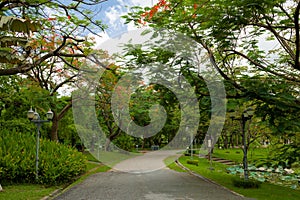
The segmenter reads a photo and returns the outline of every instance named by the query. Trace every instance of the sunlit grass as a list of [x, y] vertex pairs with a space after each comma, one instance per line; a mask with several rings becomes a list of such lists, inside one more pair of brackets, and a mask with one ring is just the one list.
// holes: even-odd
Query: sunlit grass
[[98, 153], [99, 152], [92, 153], [94, 154], [88, 153], [84, 153], [88, 156], [88, 160], [96, 162], [100, 162], [106, 165], [111, 167], [120, 162], [127, 159], [142, 155], [142, 153], [128, 152], [123, 153], [117, 152], [101, 151]]
[[[220, 163], [212, 162], [212, 167], [207, 159], [194, 157], [193, 159], [199, 159], [199, 166], [187, 164], [187, 160], [191, 158], [188, 156], [183, 156], [179, 158], [179, 162], [191, 170], [225, 187], [242, 195], [260, 200], [299, 200], [300, 194], [300, 190], [294, 190], [289, 188], [271, 184], [267, 183], [262, 183], [261, 187], [257, 189], [246, 189], [234, 187], [232, 183], [232, 179], [237, 176], [228, 174], [226, 171], [227, 166]], [[211, 167], [215, 170], [210, 170], [210, 167]], [[232, 160], [230, 156], [228, 158]]]
[[185, 172], [185, 170], [178, 166], [175, 162], [175, 160], [179, 157], [177, 156], [171, 156], [165, 159], [164, 160], [165, 165], [169, 168], [175, 171], [181, 172]]
[[[238, 148], [234, 149], [214, 149], [213, 156], [225, 159], [231, 160], [237, 163], [242, 163], [243, 157], [243, 151], [241, 148]], [[248, 151], [248, 159], [249, 163], [254, 163], [258, 160], [261, 160], [266, 159], [269, 153], [269, 148], [250, 148]]]
[[5, 191], [0, 192], [0, 199], [7, 200], [39, 200], [45, 196], [46, 196], [58, 189], [60, 187], [45, 187], [40, 185], [26, 184], [22, 184], [18, 185], [14, 185], [2, 186], [4, 190]]

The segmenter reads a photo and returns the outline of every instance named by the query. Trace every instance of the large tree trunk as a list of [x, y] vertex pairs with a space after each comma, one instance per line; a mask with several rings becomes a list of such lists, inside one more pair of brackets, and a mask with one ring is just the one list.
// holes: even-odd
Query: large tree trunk
[[[109, 151], [109, 149], [110, 151], [109, 146], [112, 140], [116, 138], [121, 132], [121, 130], [119, 127], [116, 132], [110, 135], [106, 140], [105, 147], [105, 151]], [[112, 129], [111, 132], [113, 131]]]
[[55, 112], [52, 122], [51, 136], [51, 140], [54, 141], [58, 141], [58, 131], [59, 123], [58, 125], [59, 121], [58, 118]]
[[58, 141], [58, 135], [59, 121], [64, 117], [67, 112], [72, 106], [72, 102], [68, 102], [70, 103], [68, 104], [62, 109], [60, 113], [57, 114], [54, 110], [53, 113], [54, 115], [52, 121], [51, 140], [54, 141]]

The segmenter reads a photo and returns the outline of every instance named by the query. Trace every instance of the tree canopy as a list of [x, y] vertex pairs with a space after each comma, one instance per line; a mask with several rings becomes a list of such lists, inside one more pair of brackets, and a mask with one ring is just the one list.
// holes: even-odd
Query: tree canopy
[[215, 67], [225, 82], [228, 98], [252, 100], [256, 107], [256, 114], [268, 121], [279, 130], [285, 130], [289, 127], [299, 127], [296, 123], [291, 124], [299, 110], [300, 103], [299, 98], [299, 53], [300, 47], [299, 18], [300, 2], [292, 0], [235, 1], [221, 0], [204, 1], [188, 0], [160, 0], [158, 4], [150, 8], [133, 7], [133, 12], [124, 17], [129, 22], [134, 21], [137, 26], [149, 26], [158, 29], [163, 29], [172, 32], [179, 32], [191, 38], [203, 47], [213, 62]]
[[103, 2], [106, 0], [97, 0], [79, 1], [75, 0], [66, 2], [65, 1], [39, 0], [13, 0], [3, 0], [0, 4], [0, 76], [7, 75], [11, 75], [21, 73], [25, 73], [34, 68], [43, 64], [51, 59], [59, 60], [70, 68], [78, 69], [78, 65], [74, 65], [73, 61], [76, 58], [84, 57], [89, 54], [89, 42], [87, 37], [87, 33], [91, 33], [96, 34], [100, 32], [99, 30], [104, 30], [105, 26], [100, 20], [95, 20], [94, 17], [98, 11], [93, 7]]

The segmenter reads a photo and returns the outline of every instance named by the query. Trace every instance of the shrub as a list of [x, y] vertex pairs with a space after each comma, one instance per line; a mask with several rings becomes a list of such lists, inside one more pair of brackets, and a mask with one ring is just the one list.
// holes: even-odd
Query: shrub
[[251, 179], [247, 180], [242, 179], [238, 178], [234, 178], [232, 181], [234, 186], [236, 187], [243, 188], [259, 188], [261, 184], [261, 182], [254, 180]]
[[188, 149], [187, 152], [189, 154], [191, 154], [191, 151], [194, 155], [196, 152], [196, 150], [194, 150]]
[[[35, 162], [36, 140], [35, 136], [30, 134], [1, 131], [0, 136], [0, 180], [4, 180], [8, 183], [25, 183], [32, 183], [36, 182], [35, 177]], [[81, 153], [74, 149], [69, 148], [61, 144], [47, 140], [41, 138], [40, 142], [39, 161], [39, 178], [38, 182], [47, 185], [55, 185], [69, 182], [76, 178], [86, 170], [86, 159]]]
[[187, 149], [184, 154], [185, 156], [189, 156], [192, 154], [190, 153], [196, 154], [196, 150]]
[[190, 164], [198, 166], [199, 161], [197, 160], [187, 160], [187, 164]]

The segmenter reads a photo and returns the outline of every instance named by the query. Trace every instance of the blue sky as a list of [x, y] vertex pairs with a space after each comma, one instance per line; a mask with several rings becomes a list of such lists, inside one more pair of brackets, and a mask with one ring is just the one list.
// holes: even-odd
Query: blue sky
[[101, 33], [102, 38], [96, 37], [97, 41], [98, 44], [108, 39], [109, 38], [116, 36], [127, 31], [135, 29], [133, 25], [134, 24], [124, 25], [124, 20], [120, 17], [126, 14], [129, 10], [130, 7], [135, 6], [150, 6], [158, 2], [158, 0], [107, 0], [107, 1], [100, 4], [98, 8], [94, 9], [100, 12], [98, 16], [103, 22], [105, 24], [109, 27], [108, 28], [105, 32], [106, 33]]

